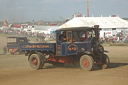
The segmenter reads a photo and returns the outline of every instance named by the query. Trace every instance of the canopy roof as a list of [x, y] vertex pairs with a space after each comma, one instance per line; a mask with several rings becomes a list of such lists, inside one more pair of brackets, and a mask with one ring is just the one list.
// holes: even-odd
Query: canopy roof
[[34, 25], [35, 30], [46, 30], [47, 32], [48, 29], [55, 30], [59, 27], [57, 26], [38, 26]]
[[[68, 27], [70, 28], [62, 28], [55, 31], [83, 31], [95, 29], [96, 28], [88, 27], [70, 27], [72, 28]], [[99, 28], [98, 27], [98, 29], [99, 29]]]
[[99, 25], [99, 28], [128, 28], [128, 22], [118, 17], [76, 17], [72, 19], [64, 24], [58, 27], [60, 28], [58, 29], [65, 28], [80, 27], [89, 27], [93, 28], [95, 24], [96, 25]]
[[84, 31], [88, 29], [93, 29], [90, 27], [71, 27], [67, 28], [62, 28], [55, 31], [73, 31], [71, 30], [76, 31], [80, 31], [78, 30], [83, 31]]

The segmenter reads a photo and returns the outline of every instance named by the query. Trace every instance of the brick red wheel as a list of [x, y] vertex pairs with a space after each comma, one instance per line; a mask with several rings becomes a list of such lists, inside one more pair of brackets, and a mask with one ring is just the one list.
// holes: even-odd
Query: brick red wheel
[[29, 59], [30, 66], [34, 69], [37, 69], [35, 70], [43, 68], [44, 64], [43, 60], [42, 62], [41, 60], [41, 56], [38, 54], [32, 54]]
[[14, 53], [15, 52], [9, 51], [9, 52], [12, 56]]
[[91, 56], [87, 55], [83, 55], [80, 59], [80, 66], [83, 70], [88, 71], [89, 71], [93, 68], [94, 62], [93, 58]]

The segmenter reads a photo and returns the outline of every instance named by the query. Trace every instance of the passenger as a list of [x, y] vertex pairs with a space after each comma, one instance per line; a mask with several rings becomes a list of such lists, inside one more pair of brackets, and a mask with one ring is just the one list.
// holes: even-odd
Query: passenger
[[80, 42], [80, 32], [77, 32], [77, 42]]
[[78, 37], [77, 36], [77, 32], [73, 32], [73, 39], [72, 40], [73, 42], [77, 42]]
[[71, 36], [68, 36], [68, 42], [69, 42], [73, 41], [71, 40]]

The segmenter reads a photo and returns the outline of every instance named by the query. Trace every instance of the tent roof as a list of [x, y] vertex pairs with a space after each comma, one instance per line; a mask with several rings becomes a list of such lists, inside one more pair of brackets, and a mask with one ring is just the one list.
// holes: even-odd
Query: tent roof
[[96, 28], [88, 27], [70, 27], [72, 28], [68, 27], [70, 28], [62, 28], [55, 31], [85, 31], [89, 29], [94, 29]]
[[57, 26], [38, 26], [34, 25], [35, 30], [46, 30], [47, 31], [49, 29], [54, 29], [52, 28], [56, 29], [59, 27]]
[[118, 17], [76, 17], [72, 19], [64, 24], [58, 27], [61, 28], [65, 28], [80, 27], [91, 27], [91, 28], [95, 26], [93, 25], [99, 25], [99, 28], [128, 28], [128, 22]]

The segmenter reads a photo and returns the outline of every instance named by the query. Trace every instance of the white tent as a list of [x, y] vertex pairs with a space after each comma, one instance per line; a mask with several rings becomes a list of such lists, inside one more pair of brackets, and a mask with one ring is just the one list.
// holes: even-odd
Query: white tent
[[118, 17], [76, 17], [72, 19], [59, 27], [60, 28], [64, 28], [79, 27], [93, 27], [95, 25], [99, 25], [99, 28], [128, 28], [128, 22]]
[[[99, 29], [100, 27], [102, 29], [100, 33], [100, 36], [103, 37], [105, 32], [106, 36], [112, 36], [117, 34], [117, 33], [122, 31], [123, 29], [124, 31], [127, 30], [128, 32], [128, 22], [127, 21], [122, 19], [118, 17], [76, 17], [72, 19], [64, 24], [58, 27], [60, 28], [58, 29], [65, 28], [80, 27], [94, 27], [94, 25], [99, 25]], [[111, 29], [113, 28], [116, 28], [116, 30]]]

